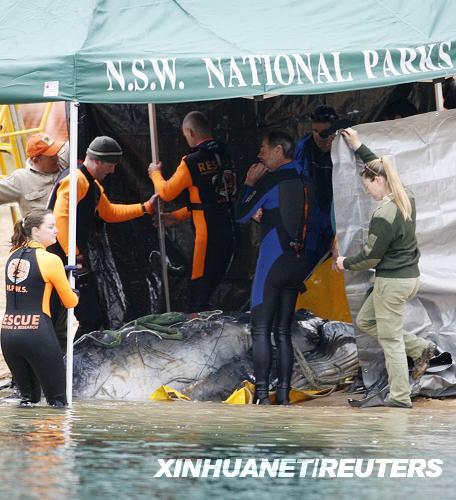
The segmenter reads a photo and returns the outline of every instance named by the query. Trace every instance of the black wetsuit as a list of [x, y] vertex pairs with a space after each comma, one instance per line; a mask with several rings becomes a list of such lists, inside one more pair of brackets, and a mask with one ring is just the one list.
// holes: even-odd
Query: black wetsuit
[[55, 406], [66, 406], [66, 388], [65, 369], [60, 347], [55, 334], [49, 312], [49, 299], [53, 286], [56, 287], [63, 302], [68, 306], [77, 304], [77, 297], [71, 290], [67, 281], [61, 261], [57, 257], [46, 252], [41, 245], [33, 245], [16, 249], [10, 256], [6, 265], [6, 309], [2, 324], [1, 337], [1, 347], [6, 362], [20, 391], [23, 400], [35, 403], [40, 401], [42, 388], [49, 404]]
[[308, 266], [303, 256], [304, 251], [308, 204], [306, 194], [309, 190], [301, 176], [301, 167], [297, 162], [293, 161], [283, 165], [273, 173], [269, 173], [253, 188], [245, 185], [236, 214], [238, 222], [247, 223], [260, 207], [264, 211], [261, 220], [261, 244], [251, 296], [251, 324], [254, 368], [257, 385], [268, 386], [271, 361], [271, 347], [270, 334], [273, 329], [278, 352], [278, 370], [279, 386], [289, 387], [293, 363], [293, 356], [291, 340], [291, 324], [299, 290], [309, 271]]
[[172, 213], [176, 218], [181, 220], [191, 217], [195, 234], [191, 282], [190, 283], [190, 312], [208, 310], [210, 296], [225, 274], [233, 255], [235, 240], [235, 234], [232, 213], [233, 204], [232, 200], [236, 190], [236, 177], [231, 160], [225, 145], [213, 139], [209, 139], [194, 147], [182, 160], [176, 171], [170, 179], [165, 182], [160, 171], [152, 172], [151, 177], [156, 191], [164, 201], [172, 201], [184, 190], [187, 200], [187, 207]]

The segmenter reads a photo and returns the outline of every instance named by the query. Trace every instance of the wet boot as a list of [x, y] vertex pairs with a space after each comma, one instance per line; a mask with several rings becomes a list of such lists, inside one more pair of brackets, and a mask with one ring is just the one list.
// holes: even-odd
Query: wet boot
[[288, 386], [279, 385], [277, 388], [276, 394], [277, 404], [280, 405], [289, 406], [290, 404], [289, 397], [290, 387]]
[[257, 325], [252, 324], [251, 332], [252, 336], [252, 352], [254, 372], [256, 382], [256, 386], [254, 400], [254, 404], [267, 405], [271, 404], [269, 397], [269, 381], [271, 361], [272, 351], [269, 330], [266, 326], [261, 324]]
[[271, 405], [271, 402], [269, 398], [269, 384], [263, 382], [257, 382], [255, 390], [254, 403], [260, 405]]
[[62, 395], [52, 398], [48, 399], [47, 401], [50, 407], [55, 408], [63, 408], [67, 407], [67, 402], [66, 395]]
[[290, 405], [289, 396], [291, 378], [294, 358], [290, 331], [288, 330], [278, 328], [277, 333], [275, 337], [278, 348], [277, 364], [278, 382], [277, 390], [276, 392], [277, 404], [286, 406]]

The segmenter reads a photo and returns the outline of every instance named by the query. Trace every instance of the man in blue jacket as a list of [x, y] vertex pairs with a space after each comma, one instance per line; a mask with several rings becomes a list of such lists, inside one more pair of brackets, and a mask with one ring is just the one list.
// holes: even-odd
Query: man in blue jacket
[[295, 160], [302, 166], [303, 174], [308, 180], [311, 185], [310, 194], [310, 209], [306, 242], [306, 261], [309, 269], [313, 269], [323, 257], [331, 249], [335, 231], [332, 222], [332, 203], [333, 199], [332, 182], [332, 174], [331, 145], [334, 138], [334, 134], [326, 136], [325, 132], [338, 118], [334, 108], [327, 106], [319, 106], [311, 114], [311, 133], [307, 133], [297, 142], [295, 150]]

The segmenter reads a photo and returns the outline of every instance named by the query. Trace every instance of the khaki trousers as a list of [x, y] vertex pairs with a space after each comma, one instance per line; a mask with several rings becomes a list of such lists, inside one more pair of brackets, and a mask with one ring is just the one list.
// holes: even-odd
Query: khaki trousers
[[410, 402], [410, 391], [407, 355], [415, 360], [420, 357], [429, 342], [403, 330], [403, 317], [406, 302], [415, 296], [419, 287], [419, 278], [388, 278], [376, 277], [374, 284], [374, 289], [364, 303], [356, 319], [356, 324], [360, 330], [372, 336], [376, 337], [384, 352], [386, 366], [390, 389], [390, 398], [396, 401], [406, 403]]

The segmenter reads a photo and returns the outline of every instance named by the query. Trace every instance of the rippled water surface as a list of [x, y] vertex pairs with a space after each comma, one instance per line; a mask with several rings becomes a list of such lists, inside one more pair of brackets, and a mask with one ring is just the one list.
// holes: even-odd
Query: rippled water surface
[[[72, 410], [52, 410], [44, 406], [21, 410], [10, 404], [0, 404], [0, 498], [234, 498], [338, 498], [384, 499], [389, 498], [454, 498], [456, 454], [455, 421], [453, 411], [445, 409], [434, 410], [415, 408], [411, 410], [377, 409], [357, 410], [346, 407], [277, 407], [233, 406], [205, 403], [134, 403], [97, 401], [93, 402], [76, 402]], [[439, 459], [443, 461], [442, 474], [437, 478], [313, 478], [310, 473], [305, 477], [283, 478], [183, 478], [153, 477], [160, 469], [157, 458], [226, 458], [288, 459], [403, 458]]]

